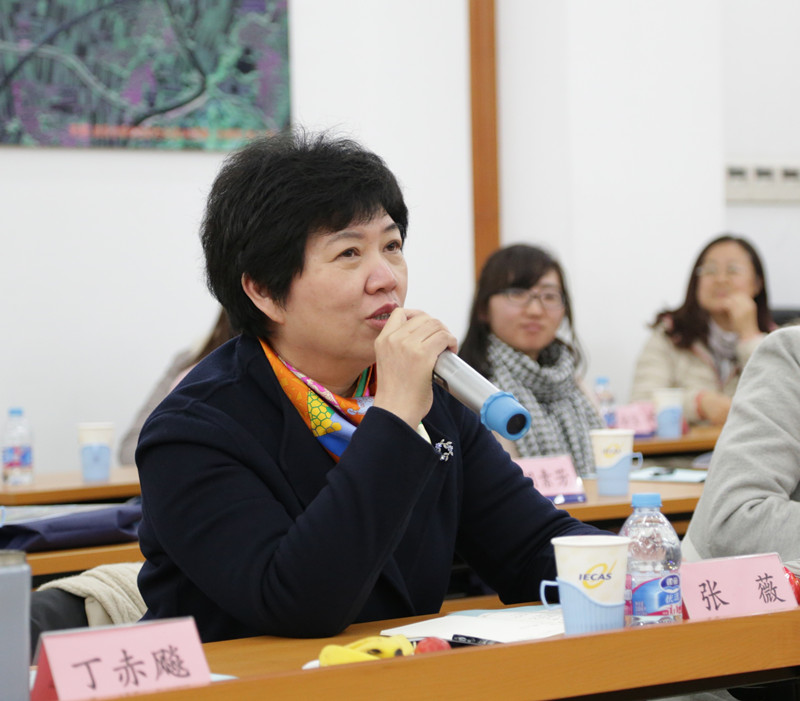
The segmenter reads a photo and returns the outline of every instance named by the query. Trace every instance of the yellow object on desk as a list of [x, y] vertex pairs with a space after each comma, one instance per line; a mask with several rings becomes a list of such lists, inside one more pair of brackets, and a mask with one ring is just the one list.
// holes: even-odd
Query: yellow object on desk
[[410, 641], [403, 635], [394, 635], [390, 636], [369, 636], [344, 645], [332, 644], [325, 646], [319, 654], [319, 665], [322, 667], [412, 655], [414, 654], [414, 648]]
[[[370, 665], [346, 665], [307, 672], [300, 668], [330, 640], [300, 639], [265, 636], [204, 644], [210, 668], [217, 673], [233, 675], [239, 678], [202, 688], [159, 694], [156, 698], [166, 701], [214, 701], [234, 698], [238, 701], [261, 701], [267, 697], [298, 701], [312, 698], [391, 699], [482, 701], [490, 697], [514, 701], [533, 701], [598, 694], [611, 698], [647, 699], [697, 691], [788, 678], [800, 665], [800, 609], [773, 614], [680, 623], [507, 644], [464, 647], [436, 654], [407, 656], [394, 660], [380, 660]], [[332, 640], [346, 644], [390, 627], [421, 621], [431, 616], [423, 616], [355, 624]], [[461, 609], [504, 608], [496, 596], [446, 601], [440, 615]], [[614, 665], [614, 659], [634, 659], [645, 650], [658, 650], [660, 665]]]

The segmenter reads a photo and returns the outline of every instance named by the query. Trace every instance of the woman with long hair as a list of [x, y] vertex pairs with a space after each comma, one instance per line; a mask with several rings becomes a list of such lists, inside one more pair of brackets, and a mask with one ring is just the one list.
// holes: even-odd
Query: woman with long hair
[[[532, 427], [524, 436], [513, 443], [500, 439], [512, 455], [525, 457], [542, 455], [569, 454], [579, 474], [584, 475], [594, 470], [589, 430], [603, 427], [603, 421], [579, 380], [581, 353], [574, 332], [571, 302], [563, 271], [558, 261], [542, 248], [520, 244], [500, 249], [490, 256], [482, 269], [471, 311], [469, 327], [459, 354], [469, 364], [503, 390], [510, 392], [532, 413]], [[559, 336], [560, 330], [567, 330], [568, 340]]]
[[750, 356], [768, 332], [775, 328], [768, 305], [765, 269], [753, 244], [739, 236], [724, 234], [711, 241], [703, 248], [693, 266], [683, 304], [676, 309], [660, 311], [652, 324], [653, 332], [640, 354], [636, 367], [631, 400], [650, 400], [655, 389], [673, 387], [684, 389], [684, 415], [689, 423], [724, 424], [740, 374]]

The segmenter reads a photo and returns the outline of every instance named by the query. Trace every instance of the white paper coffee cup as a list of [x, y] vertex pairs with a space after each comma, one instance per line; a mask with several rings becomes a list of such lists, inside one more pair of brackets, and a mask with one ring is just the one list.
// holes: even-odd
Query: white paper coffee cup
[[110, 475], [112, 442], [114, 425], [110, 422], [85, 422], [78, 424], [78, 438], [80, 453], [80, 460], [83, 479], [89, 482], [108, 481]]
[[634, 431], [630, 429], [596, 429], [590, 431], [595, 466], [599, 468], [611, 466], [617, 463], [622, 456], [633, 452]]
[[598, 602], [606, 604], [618, 604], [624, 601], [629, 538], [609, 535], [578, 535], [553, 538], [551, 542], [554, 548], [558, 576], [574, 585], [588, 597]]

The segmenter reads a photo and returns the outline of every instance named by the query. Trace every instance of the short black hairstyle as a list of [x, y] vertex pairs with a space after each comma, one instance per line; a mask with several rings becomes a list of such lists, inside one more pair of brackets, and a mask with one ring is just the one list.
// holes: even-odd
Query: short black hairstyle
[[211, 188], [201, 229], [208, 287], [227, 312], [233, 329], [255, 336], [269, 337], [272, 324], [247, 296], [242, 287], [242, 276], [246, 274], [279, 304], [286, 302], [293, 279], [302, 273], [307, 240], [315, 233], [339, 231], [354, 223], [366, 222], [386, 212], [397, 225], [404, 241], [408, 223], [408, 212], [397, 180], [381, 158], [349, 138], [334, 136], [327, 132], [313, 134], [302, 129], [290, 129], [283, 132], [254, 140], [227, 157]]

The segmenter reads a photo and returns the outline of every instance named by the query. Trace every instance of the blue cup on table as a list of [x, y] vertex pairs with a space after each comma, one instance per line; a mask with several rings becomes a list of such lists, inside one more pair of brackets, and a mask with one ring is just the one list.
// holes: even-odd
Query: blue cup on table
[[622, 454], [616, 462], [610, 466], [596, 467], [597, 481], [597, 494], [603, 496], [626, 496], [629, 491], [629, 475], [632, 470], [641, 467], [643, 456], [640, 452]]
[[629, 488], [629, 474], [633, 469], [641, 466], [642, 454], [633, 451], [634, 433], [633, 429], [609, 428], [589, 431], [592, 446], [598, 494], [604, 496], [623, 496], [628, 494]]
[[[540, 587], [540, 598], [545, 608], [551, 609], [561, 607], [563, 615], [565, 634], [570, 635], [617, 629], [624, 627], [624, 601], [619, 603], [604, 603], [593, 600], [573, 584], [557, 576], [556, 581], [548, 580], [542, 580]], [[546, 600], [545, 588], [557, 586], [559, 590], [560, 604], [552, 604]]]
[[80, 450], [80, 458], [82, 477], [85, 482], [106, 482], [110, 480], [111, 450], [113, 434], [113, 424], [108, 422], [95, 422], [78, 424], [78, 431]]
[[683, 388], [662, 388], [653, 391], [653, 401], [656, 418], [656, 435], [661, 438], [670, 439], [681, 438], [683, 431]]

